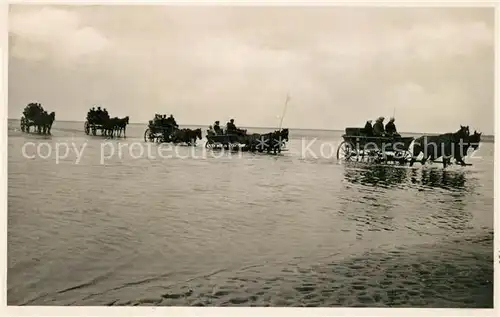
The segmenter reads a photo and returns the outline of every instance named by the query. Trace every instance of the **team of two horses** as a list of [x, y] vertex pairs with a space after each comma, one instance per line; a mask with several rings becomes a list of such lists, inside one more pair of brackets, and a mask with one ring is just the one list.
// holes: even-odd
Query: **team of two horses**
[[126, 137], [126, 126], [128, 125], [129, 121], [129, 117], [127, 116], [124, 118], [120, 118], [116, 117], [112, 118], [104, 118], [101, 125], [102, 127], [102, 134], [105, 136], [112, 137], [117, 136], [121, 136], [121, 135], [123, 131], [123, 136]]
[[266, 151], [267, 153], [274, 152], [274, 154], [281, 153], [282, 148], [285, 142], [289, 141], [289, 129], [281, 129], [275, 131], [263, 134], [259, 134], [255, 133], [250, 135], [245, 136], [243, 142], [245, 145], [242, 150], [247, 150], [253, 152], [262, 152]]
[[467, 154], [469, 149], [477, 150], [481, 139], [481, 133], [474, 131], [474, 134], [470, 135], [469, 128], [468, 126], [460, 126], [460, 129], [454, 133], [449, 133], [432, 136], [423, 136], [418, 138], [414, 141], [412, 157], [410, 163], [410, 167], [416, 162], [416, 158], [421, 154], [423, 154], [421, 161], [422, 166], [428, 160], [431, 162], [441, 157], [444, 169], [451, 164], [451, 160], [452, 158], [459, 164], [463, 166], [468, 165], [464, 162], [464, 158]]
[[188, 145], [196, 145], [196, 141], [197, 139], [201, 140], [202, 138], [202, 130], [199, 128], [193, 130], [188, 128], [183, 128], [185, 129], [178, 129], [174, 130], [170, 136], [170, 141], [175, 144], [179, 144], [184, 143]]

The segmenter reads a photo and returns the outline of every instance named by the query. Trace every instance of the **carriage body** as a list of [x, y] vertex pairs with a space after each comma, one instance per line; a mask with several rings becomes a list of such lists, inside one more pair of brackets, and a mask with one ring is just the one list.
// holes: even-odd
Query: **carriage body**
[[87, 120], [84, 125], [84, 130], [87, 135], [88, 135], [91, 133], [95, 136], [97, 135], [97, 131], [100, 130], [102, 135], [102, 133], [105, 131], [103, 123], [96, 120]]
[[161, 142], [159, 143], [169, 142], [172, 135], [177, 129], [175, 128], [163, 126], [158, 124], [159, 123], [150, 122], [150, 123], [144, 133], [144, 141], [147, 142]]
[[35, 127], [36, 129], [37, 123], [34, 119], [28, 118], [27, 119], [24, 115], [23, 117], [22, 115], [20, 123], [21, 131], [24, 132], [29, 132], [30, 128], [31, 127]]
[[241, 135], [233, 134], [206, 134], [207, 141], [204, 147], [209, 148], [238, 148], [243, 145], [245, 145], [245, 141]]
[[399, 135], [389, 136], [370, 136], [365, 134], [363, 128], [346, 128], [344, 136], [342, 134], [343, 141], [339, 146], [337, 150], [337, 159], [349, 161], [368, 161], [382, 163], [397, 162], [402, 164], [408, 162], [411, 156], [410, 147], [415, 138], [411, 137], [403, 137]]
[[206, 134], [207, 141], [205, 145], [208, 148], [215, 148], [213, 149], [221, 148], [254, 152], [281, 153], [282, 151], [286, 151], [285, 146], [285, 142], [288, 141], [288, 129], [283, 129], [272, 132], [261, 134], [253, 133], [255, 134], [247, 134], [247, 130], [238, 130], [237, 133], [232, 132], [228, 134], [225, 133], [221, 134]]

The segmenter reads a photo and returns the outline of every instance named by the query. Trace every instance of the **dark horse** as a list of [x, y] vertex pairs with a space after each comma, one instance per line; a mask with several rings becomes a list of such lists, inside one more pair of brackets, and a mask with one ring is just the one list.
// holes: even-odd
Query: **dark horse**
[[115, 131], [116, 131], [118, 136], [121, 136], [122, 130], [123, 132], [124, 137], [126, 137], [126, 127], [129, 123], [129, 118], [127, 115], [126, 117], [121, 119], [117, 119], [115, 122]]
[[276, 154], [277, 152], [280, 153], [285, 141], [289, 140], [289, 129], [283, 129], [281, 130], [276, 130], [276, 131], [264, 134], [253, 134], [248, 136], [245, 149], [254, 152], [256, 151], [261, 152], [267, 151], [265, 152], [269, 153], [272, 151]]
[[456, 150], [455, 152], [454, 150], [454, 158], [456, 162], [457, 163], [463, 166], [467, 165], [466, 164], [463, 159], [467, 156], [468, 151], [471, 147], [475, 152], [478, 148], [481, 140], [481, 135], [483, 134], [476, 131], [473, 132], [475, 133], [471, 135], [466, 138], [463, 143], [465, 143], [460, 147], [459, 145]]
[[447, 165], [451, 163], [451, 158], [456, 156], [454, 154], [467, 141], [470, 134], [468, 126], [460, 126], [460, 129], [454, 133], [449, 133], [432, 136], [427, 136], [425, 135], [416, 139], [413, 148], [413, 154], [409, 165], [412, 166], [416, 160], [416, 157], [421, 153], [423, 153], [423, 157], [421, 161], [422, 166], [429, 159], [433, 161], [441, 156], [443, 160], [443, 166], [445, 169]]
[[202, 132], [201, 128], [196, 129], [192, 130], [187, 128], [183, 129], [176, 130], [171, 137], [171, 141], [174, 143], [185, 143], [189, 145], [196, 145], [196, 140], [197, 138], [201, 140], [202, 138]]
[[52, 113], [48, 114], [45, 112], [41, 114], [41, 115], [38, 122], [38, 132], [41, 133], [50, 135], [51, 133], [51, 128], [55, 119], [55, 112], [50, 112]]
[[102, 127], [103, 135], [107, 136], [112, 137], [115, 135], [120, 137], [122, 130], [124, 134], [124, 137], [126, 137], [125, 133], [126, 127], [129, 121], [129, 117], [128, 116], [124, 118], [113, 117], [115, 118], [103, 118]]

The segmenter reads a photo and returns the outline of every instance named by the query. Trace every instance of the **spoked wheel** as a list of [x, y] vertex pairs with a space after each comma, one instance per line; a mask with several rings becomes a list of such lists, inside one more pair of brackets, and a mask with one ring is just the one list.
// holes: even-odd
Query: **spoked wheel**
[[406, 151], [399, 151], [395, 153], [395, 161], [400, 162], [398, 163], [402, 165], [405, 164], [411, 161], [412, 155], [412, 153], [408, 150]]
[[207, 139], [206, 143], [205, 144], [205, 148], [213, 148], [215, 145], [213, 140], [211, 139]]
[[339, 146], [337, 150], [337, 160], [342, 160], [349, 161], [353, 160], [356, 155], [356, 150], [354, 146], [351, 142], [343, 141]]
[[86, 121], [84, 125], [84, 130], [87, 135], [89, 135], [90, 131], [90, 127], [88, 121]]
[[149, 128], [147, 128], [144, 133], [144, 142], [148, 142], [148, 139], [150, 142], [152, 138], [151, 137], [151, 132]]

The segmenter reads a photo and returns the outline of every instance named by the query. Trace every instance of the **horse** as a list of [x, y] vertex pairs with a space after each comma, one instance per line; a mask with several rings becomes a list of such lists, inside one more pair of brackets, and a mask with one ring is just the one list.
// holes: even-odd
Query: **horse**
[[101, 126], [102, 126], [101, 133], [104, 136], [114, 137], [114, 132], [116, 128], [118, 120], [120, 120], [119, 118], [115, 117], [113, 118], [103, 118]]
[[127, 116], [125, 118], [119, 119], [117, 118], [116, 122], [115, 120], [115, 129], [117, 132], [120, 137], [121, 135], [122, 130], [125, 138], [126, 136], [126, 127], [129, 122], [129, 117]]
[[457, 145], [454, 152], [454, 156], [455, 162], [463, 166], [467, 165], [466, 164], [463, 159], [467, 156], [469, 148], [472, 148], [474, 152], [478, 149], [481, 139], [481, 137], [482, 133], [480, 133], [475, 130], [474, 129], [474, 134], [467, 137], [465, 143], [464, 141], [462, 145]]
[[201, 128], [196, 129], [192, 130], [187, 128], [184, 129], [176, 130], [172, 135], [171, 139], [173, 143], [185, 143], [189, 145], [196, 145], [196, 140], [197, 138], [201, 140], [202, 138], [202, 132]]
[[[416, 158], [420, 153], [424, 153], [421, 162], [423, 166], [428, 159], [432, 161], [440, 157], [443, 157], [443, 168], [450, 164], [451, 158], [450, 156], [453, 151], [461, 142], [469, 137], [469, 127], [461, 125], [459, 130], [454, 133], [449, 133], [432, 136], [427, 136], [425, 135], [418, 138], [414, 141], [413, 150], [413, 154], [409, 165], [412, 166], [416, 160]], [[431, 146], [435, 147], [432, 151], [428, 151]]]
[[[50, 114], [43, 113], [41, 117], [41, 121], [39, 123], [43, 134], [47, 134], [50, 135], [51, 133], [51, 128], [55, 119], [55, 112], [51, 112]], [[40, 127], [39, 130], [40, 132]]]
[[244, 148], [253, 152], [257, 150], [259, 152], [263, 152], [265, 149], [269, 154], [272, 150], [276, 155], [277, 151], [279, 154], [284, 143], [284, 142], [289, 140], [289, 129], [281, 129], [283, 130], [278, 130], [264, 134], [253, 134], [247, 137], [246, 144], [248, 145]]

